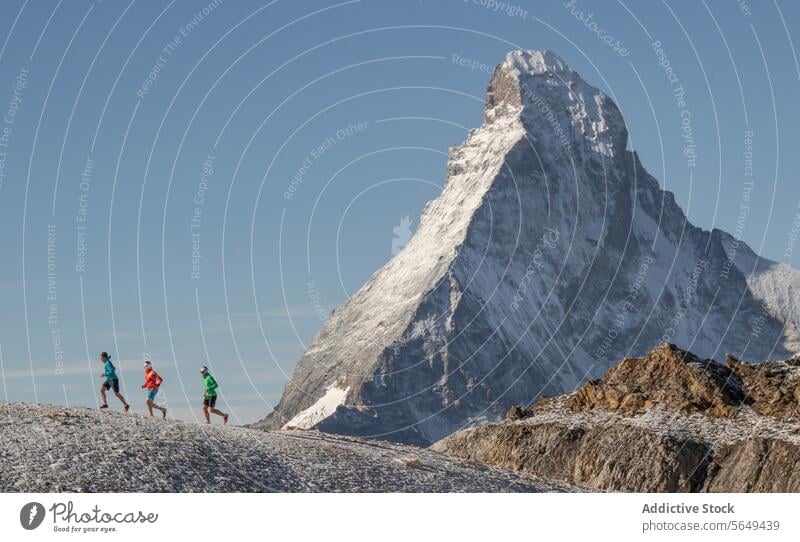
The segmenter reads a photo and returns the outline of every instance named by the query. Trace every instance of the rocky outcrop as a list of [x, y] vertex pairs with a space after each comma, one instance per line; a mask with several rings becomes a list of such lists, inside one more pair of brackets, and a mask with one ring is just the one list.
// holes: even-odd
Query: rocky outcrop
[[800, 492], [800, 423], [797, 419], [793, 384], [797, 368], [795, 360], [754, 365], [730, 359], [727, 366], [701, 359], [672, 345], [663, 345], [641, 358], [624, 359], [601, 379], [588, 383], [572, 394], [542, 400], [532, 406], [515, 412], [514, 420], [484, 424], [453, 435], [433, 445], [434, 450], [487, 464], [599, 490], [657, 492]]
[[586, 383], [571, 397], [568, 403], [570, 409], [576, 412], [597, 408], [615, 411], [628, 415], [660, 404], [672, 410], [686, 413], [699, 412], [719, 416], [734, 416], [744, 399], [741, 381], [730, 368], [709, 360], [703, 360], [670, 344], [665, 344], [656, 348], [642, 358], [627, 358], [611, 369], [603, 378]]

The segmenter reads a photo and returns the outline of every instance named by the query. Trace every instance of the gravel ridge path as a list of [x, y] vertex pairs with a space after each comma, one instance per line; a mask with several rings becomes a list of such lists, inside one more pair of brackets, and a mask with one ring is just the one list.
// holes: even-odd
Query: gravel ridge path
[[372, 441], [308, 431], [269, 432], [233, 426], [205, 425], [110, 411], [23, 403], [0, 402], [0, 491], [7, 492], [519, 492], [572, 491], [569, 486], [561, 486], [419, 448], [380, 441]]

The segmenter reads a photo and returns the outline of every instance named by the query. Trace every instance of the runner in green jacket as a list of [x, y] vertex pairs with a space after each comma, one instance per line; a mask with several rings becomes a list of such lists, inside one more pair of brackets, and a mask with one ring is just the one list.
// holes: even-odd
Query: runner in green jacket
[[203, 366], [200, 371], [204, 384], [204, 390], [203, 411], [206, 423], [211, 424], [209, 412], [222, 416], [225, 426], [228, 423], [229, 415], [217, 409], [215, 406], [217, 398], [217, 391], [218, 385], [216, 381], [209, 372], [207, 367]]

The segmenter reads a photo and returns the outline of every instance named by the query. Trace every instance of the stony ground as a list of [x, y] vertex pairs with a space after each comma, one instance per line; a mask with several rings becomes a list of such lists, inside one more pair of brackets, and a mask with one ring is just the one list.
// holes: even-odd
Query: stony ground
[[331, 492], [529, 492], [570, 490], [565, 486], [556, 485], [414, 447], [308, 432], [266, 432], [238, 427], [206, 426], [178, 421], [87, 409], [0, 402], [0, 492]]

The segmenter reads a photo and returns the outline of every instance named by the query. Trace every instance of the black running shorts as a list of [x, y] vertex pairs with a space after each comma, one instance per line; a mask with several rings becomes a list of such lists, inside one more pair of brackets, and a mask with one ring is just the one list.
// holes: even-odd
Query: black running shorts
[[113, 389], [114, 393], [119, 393], [119, 381], [118, 379], [114, 379], [112, 380], [106, 380], [101, 386], [107, 390], [114, 388]]
[[211, 397], [206, 396], [203, 401], [203, 405], [208, 407], [211, 408], [215, 408], [216, 400], [217, 400], [217, 396], [209, 396]]

